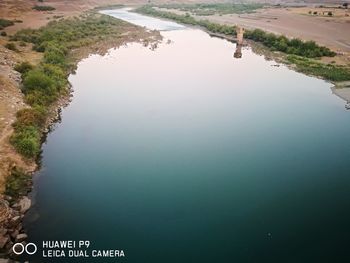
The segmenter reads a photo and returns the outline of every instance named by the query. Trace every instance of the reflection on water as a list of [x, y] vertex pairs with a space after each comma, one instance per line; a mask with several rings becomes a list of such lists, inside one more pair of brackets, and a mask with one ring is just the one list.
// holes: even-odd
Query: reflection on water
[[[201, 31], [192, 28], [161, 32], [166, 40], [153, 51], [137, 43], [111, 50], [106, 56], [93, 55], [79, 63], [76, 73], [69, 78], [74, 90], [74, 100], [63, 112], [61, 124], [50, 134], [43, 148], [43, 168], [36, 177], [34, 188], [36, 202], [27, 219], [37, 213], [39, 218], [27, 225], [30, 241], [39, 243], [43, 240], [90, 240], [95, 249], [124, 249], [127, 257], [120, 262], [282, 262], [343, 262], [348, 253], [350, 211], [349, 188], [350, 120], [341, 100], [331, 94], [328, 83], [291, 71], [284, 66], [272, 67], [275, 63], [255, 54], [248, 48], [241, 60], [232, 60], [233, 43], [212, 37]], [[61, 259], [43, 260], [38, 254], [29, 262], [68, 262]], [[91, 262], [114, 262], [96, 258]]]
[[242, 58], [242, 44], [236, 44], [236, 48], [234, 54], [234, 58]]

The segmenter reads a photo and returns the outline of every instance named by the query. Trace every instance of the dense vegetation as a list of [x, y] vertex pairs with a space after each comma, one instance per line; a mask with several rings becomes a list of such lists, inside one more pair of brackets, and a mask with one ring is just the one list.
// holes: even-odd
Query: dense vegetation
[[250, 3], [246, 4], [238, 3], [200, 3], [196, 4], [168, 4], [162, 5], [159, 7], [170, 9], [176, 9], [187, 12], [190, 12], [195, 15], [202, 16], [213, 15], [217, 14], [221, 15], [230, 14], [235, 14], [250, 13], [254, 12], [258, 9], [263, 7], [265, 5], [254, 3]]
[[57, 100], [62, 93], [66, 92], [68, 84], [67, 77], [74, 66], [74, 62], [70, 56], [69, 50], [89, 45], [106, 38], [117, 37], [121, 34], [121, 25], [126, 25], [123, 22], [104, 15], [91, 14], [85, 17], [54, 21], [50, 22], [47, 26], [37, 30], [31, 29], [22, 30], [16, 33], [11, 39], [13, 41], [20, 41], [32, 43], [35, 50], [43, 53], [43, 58], [41, 62], [38, 66], [34, 67], [27, 62], [23, 62], [14, 68], [22, 74], [22, 90], [25, 96], [25, 100], [32, 107], [20, 110], [17, 114], [17, 120], [14, 124], [15, 132], [11, 138], [11, 142], [15, 147], [18, 152], [28, 158], [34, 158], [40, 153], [41, 138], [42, 130], [45, 124], [48, 114], [50, 105]]
[[45, 6], [39, 5], [35, 5], [32, 9], [39, 11], [51, 11], [55, 10], [55, 8], [51, 6]]
[[14, 25], [14, 22], [10, 20], [0, 18], [0, 30], [4, 29], [4, 28], [9, 26]]
[[288, 62], [295, 65], [297, 70], [303, 73], [321, 77], [328, 80], [335, 81], [350, 81], [350, 68], [347, 66], [342, 66], [322, 63], [317, 61], [302, 57], [294, 55], [290, 55], [286, 57]]
[[259, 42], [270, 48], [271, 50], [275, 50], [283, 52], [287, 54], [291, 54], [298, 55], [303, 57], [312, 58], [327, 56], [331, 57], [337, 55], [327, 47], [317, 45], [314, 41], [307, 41], [305, 42], [301, 40], [296, 38], [290, 39], [284, 36], [278, 36], [274, 34], [265, 32], [259, 29], [256, 29], [251, 31], [246, 31], [245, 38], [251, 39], [257, 42]]

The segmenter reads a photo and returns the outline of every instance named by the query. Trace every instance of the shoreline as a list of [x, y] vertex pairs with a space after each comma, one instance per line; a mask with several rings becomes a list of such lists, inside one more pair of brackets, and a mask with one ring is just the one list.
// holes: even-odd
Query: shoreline
[[[263, 55], [267, 60], [273, 59], [278, 63], [283, 64], [291, 70], [304, 74], [307, 76], [318, 78], [330, 83], [331, 85], [330, 90], [337, 96], [346, 102], [345, 107], [346, 109], [350, 109], [350, 106], [348, 106], [350, 103], [350, 81], [337, 81], [331, 80], [319, 75], [308, 72], [304, 72], [300, 66], [296, 63], [291, 62], [288, 60], [288, 56], [294, 56], [278, 51], [273, 51], [268, 48], [261, 43], [250, 39], [244, 39], [243, 46], [249, 45], [255, 53]], [[166, 20], [178, 23], [188, 27], [196, 28], [206, 32], [209, 36], [227, 40], [234, 43], [237, 43], [237, 38], [234, 36], [228, 35], [221, 33], [213, 32], [202, 26], [183, 23], [176, 20], [162, 17], [154, 16], [151, 14], [143, 14], [141, 11], [141, 14]], [[133, 9], [132, 12], [140, 13], [134, 10]], [[260, 52], [256, 51], [259, 50]]]
[[[12, 250], [13, 242], [24, 242], [28, 237], [22, 224], [25, 213], [29, 210], [32, 204], [31, 194], [33, 185], [33, 177], [40, 168], [41, 156], [41, 146], [46, 140], [47, 135], [52, 131], [53, 127], [60, 121], [62, 110], [69, 105], [73, 97], [73, 90], [69, 82], [68, 85], [53, 104], [49, 106], [48, 112], [45, 123], [41, 131], [40, 153], [36, 158], [28, 161], [32, 164], [32, 170], [23, 169], [15, 165], [11, 167], [10, 174], [6, 178], [6, 184], [11, 180], [14, 172], [20, 171], [25, 179], [25, 183], [20, 190], [21, 194], [16, 197], [11, 196], [4, 192], [0, 198], [0, 212], [7, 215], [0, 218], [0, 258], [11, 259], [17, 259]], [[72, 50], [69, 55], [69, 60], [73, 63], [74, 67], [69, 72], [66, 78], [68, 80], [70, 74], [74, 73], [77, 63], [92, 54], [98, 54], [103, 55], [107, 53], [110, 48], [117, 48], [127, 43], [141, 43], [149, 45], [160, 42], [163, 38], [158, 31], [151, 31], [125, 22], [128, 26], [126, 31], [121, 34], [117, 39], [112, 37], [102, 40], [98, 40], [88, 45]], [[85, 13], [97, 13], [93, 9]], [[16, 153], [20, 156], [23, 155]]]

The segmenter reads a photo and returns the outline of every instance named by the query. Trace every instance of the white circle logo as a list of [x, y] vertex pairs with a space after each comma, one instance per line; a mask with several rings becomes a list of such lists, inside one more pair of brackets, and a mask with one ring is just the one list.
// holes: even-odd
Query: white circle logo
[[24, 246], [22, 243], [15, 243], [12, 248], [12, 250], [16, 255], [20, 255], [23, 254], [24, 250], [28, 255], [32, 255], [36, 253], [37, 251], [37, 246], [33, 243], [29, 243]]

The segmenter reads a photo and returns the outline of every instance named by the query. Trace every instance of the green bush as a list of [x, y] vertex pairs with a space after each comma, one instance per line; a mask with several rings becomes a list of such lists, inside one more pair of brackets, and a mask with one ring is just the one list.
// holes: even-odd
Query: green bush
[[23, 171], [18, 169], [19, 168], [14, 168], [13, 170], [12, 168], [10, 175], [6, 178], [5, 191], [5, 195], [11, 196], [11, 197], [16, 199], [21, 196], [27, 194], [27, 193], [30, 189], [31, 181], [31, 177], [28, 175]]
[[23, 81], [23, 92], [26, 93], [33, 90], [42, 90], [51, 93], [53, 92], [54, 84], [53, 80], [42, 71], [38, 69], [34, 69], [36, 70], [30, 70], [26, 75]]
[[1, 36], [7, 36], [7, 33], [4, 31], [2, 31], [1, 34]]
[[55, 64], [60, 64], [61, 66], [65, 66], [66, 62], [66, 58], [67, 52], [65, 48], [64, 47], [54, 43], [49, 42], [49, 43], [46, 44], [44, 56], [44, 63]]
[[40, 133], [39, 129], [33, 126], [26, 126], [19, 129], [17, 129], [15, 133], [11, 136], [10, 140], [18, 152], [27, 158], [34, 158], [39, 154], [40, 150]]
[[51, 11], [55, 10], [55, 8], [51, 6], [43, 6], [35, 5], [32, 9], [39, 11]]
[[245, 33], [245, 37], [252, 40], [263, 43], [266, 46], [274, 50], [280, 51], [288, 54], [292, 54], [305, 57], [312, 58], [320, 57], [325, 56], [332, 57], [337, 54], [329, 49], [329, 48], [317, 45], [314, 41], [307, 41], [305, 42], [299, 39], [293, 38], [295, 39], [289, 39], [284, 36], [279, 36], [269, 33], [263, 31], [259, 29], [256, 29], [251, 31], [247, 30]]
[[10, 20], [0, 18], [0, 30], [4, 28], [9, 26], [14, 25], [14, 22]]
[[6, 44], [5, 43], [5, 47], [10, 50], [15, 51], [17, 52], [18, 50], [15, 44], [11, 42], [10, 42]]
[[29, 71], [33, 69], [33, 64], [32, 66], [29, 62], [25, 61], [26, 62], [23, 62], [19, 64], [17, 64], [14, 68], [14, 69], [22, 74], [26, 74]]
[[44, 107], [40, 106], [35, 106], [32, 108], [26, 108], [21, 110], [16, 113], [16, 121], [13, 125], [16, 130], [25, 128], [27, 126], [31, 126], [39, 128], [43, 127], [43, 126], [45, 122], [47, 111]]

